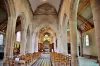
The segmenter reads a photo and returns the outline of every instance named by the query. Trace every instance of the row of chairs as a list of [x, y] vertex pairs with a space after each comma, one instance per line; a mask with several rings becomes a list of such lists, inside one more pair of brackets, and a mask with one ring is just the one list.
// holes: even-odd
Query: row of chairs
[[41, 53], [37, 52], [36, 52], [32, 54], [30, 53], [28, 53], [25, 55], [20, 56], [20, 60], [25, 60], [25, 63], [29, 63], [36, 59], [40, 56]]
[[14, 64], [9, 66], [29, 66], [39, 58], [41, 54], [40, 52], [36, 52], [34, 53], [28, 53], [24, 55], [19, 56], [19, 61], [17, 61], [13, 60], [14, 63], [12, 63]]
[[71, 66], [71, 56], [67, 55], [66, 56], [60, 53], [59, 53], [54, 52], [50, 53], [53, 66]]

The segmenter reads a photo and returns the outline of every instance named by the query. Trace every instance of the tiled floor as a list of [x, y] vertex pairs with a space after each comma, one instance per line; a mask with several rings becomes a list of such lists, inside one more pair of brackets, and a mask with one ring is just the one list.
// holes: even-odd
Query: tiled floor
[[79, 57], [79, 66], [99, 66], [97, 62], [96, 64], [97, 61], [95, 60], [82, 57]]

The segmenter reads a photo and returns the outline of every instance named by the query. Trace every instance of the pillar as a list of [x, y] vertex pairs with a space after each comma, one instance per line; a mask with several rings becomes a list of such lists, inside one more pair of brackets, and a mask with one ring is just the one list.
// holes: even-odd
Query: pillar
[[56, 35], [53, 40], [54, 44], [54, 52], [57, 52], [56, 43]]
[[59, 30], [58, 34], [59, 33], [57, 36], [58, 39], [57, 44], [57, 52], [60, 53], [62, 52], [61, 40], [61, 32]]
[[34, 35], [33, 40], [34, 38], [33, 42], [34, 48], [33, 47], [34, 51], [34, 52], [38, 52], [38, 32], [34, 32]]
[[67, 39], [67, 30], [68, 29], [64, 30], [63, 37], [63, 42], [64, 54], [66, 54], [67, 56], [68, 52], [68, 48]]
[[80, 42], [81, 40], [80, 45], [80, 56], [83, 56], [83, 40], [82, 42], [83, 39], [82, 34], [81, 32]]
[[[61, 36], [60, 40], [62, 41], [60, 41], [61, 47], [61, 53], [67, 55], [68, 54], [67, 43], [67, 31], [66, 33], [67, 29], [63, 28], [66, 27], [64, 25], [62, 26], [60, 32], [61, 30]], [[67, 24], [66, 23], [66, 25], [67, 25]]]
[[[28, 30], [27, 43], [28, 44], [27, 47], [28, 45], [27, 52], [29, 53], [33, 53], [32, 48], [32, 30], [31, 29], [32, 27], [28, 29]], [[30, 24], [30, 26], [31, 26], [31, 25]]]
[[72, 61], [71, 59], [72, 63], [72, 66], [78, 66], [78, 62], [77, 49], [77, 26], [76, 22], [78, 21], [74, 20], [71, 19], [70, 22], [70, 31], [71, 43], [71, 51]]
[[35, 48], [34, 50], [35, 46], [34, 48], [35, 44], [34, 46], [35, 42], [35, 33], [33, 33], [32, 36], [32, 43], [31, 48], [31, 52], [35, 52]]
[[7, 28], [6, 35], [5, 45], [4, 50], [4, 65], [2, 66], [10, 66], [8, 64], [10, 59], [14, 58], [13, 57], [13, 51], [15, 38], [15, 31], [16, 21], [14, 17], [9, 17], [8, 20]]
[[69, 19], [70, 32], [71, 42], [71, 58], [72, 56], [71, 62], [71, 66], [78, 66], [78, 62], [77, 49], [77, 13], [79, 0], [72, 0], [70, 8]]
[[38, 52], [38, 37], [36, 33], [35, 40], [35, 44], [34, 49], [35, 47], [35, 52]]
[[60, 42], [64, 44], [62, 44], [63, 46], [63, 53], [67, 55], [68, 54], [68, 50], [67, 37], [67, 24], [68, 22], [67, 17], [66, 17], [63, 22], [61, 31], [62, 33], [62, 42]]
[[25, 22], [20, 24], [22, 24], [21, 36], [21, 40], [20, 49], [20, 53], [21, 55], [25, 55], [26, 54], [26, 50], [27, 38], [26, 39], [27, 35], [27, 25], [26, 27]]
[[95, 29], [96, 42], [97, 48], [98, 57], [99, 65], [100, 66], [100, 0], [91, 0], [91, 5], [93, 14], [93, 18]]
[[27, 42], [28, 46], [27, 50], [29, 54], [30, 53], [34, 53], [32, 51], [32, 35], [28, 36]]

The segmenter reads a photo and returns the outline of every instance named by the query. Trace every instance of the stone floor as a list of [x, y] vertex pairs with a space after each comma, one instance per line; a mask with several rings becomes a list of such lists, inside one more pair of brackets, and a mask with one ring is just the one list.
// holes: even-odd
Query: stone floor
[[34, 63], [33, 62], [32, 66], [52, 66], [50, 58], [50, 54], [42, 54], [40, 58]]
[[97, 62], [96, 64], [97, 61], [92, 59], [90, 59], [83, 57], [79, 57], [79, 66], [99, 66]]
[[[84, 57], [79, 57], [79, 66], [99, 66], [98, 63], [96, 63], [97, 61], [92, 59], [89, 59]], [[46, 66], [51, 66], [50, 63], [49, 59], [47, 59], [48, 56], [45, 55], [42, 55], [44, 58], [40, 58], [39, 61], [36, 62], [36, 63], [33, 64], [32, 66], [37, 66], [38, 65], [38, 66], [45, 66], [45, 64], [48, 64]], [[41, 63], [38, 63], [38, 62], [41, 62]], [[40, 64], [40, 65], [37, 64]], [[35, 65], [36, 64], [36, 65]], [[42, 64], [42, 65], [41, 65]], [[44, 64], [44, 65], [43, 64]]]
[[3, 62], [4, 61], [0, 60], [0, 66], [3, 66]]
[[[89, 58], [79, 57], [79, 66], [99, 66], [98, 63], [96, 63], [96, 60], [93, 60], [93, 59], [88, 59]], [[41, 66], [43, 66], [43, 64], [48, 64], [46, 66], [52, 66], [50, 65], [51, 62], [49, 61], [49, 57], [48, 56], [43, 55], [45, 58], [41, 58], [39, 61], [41, 61]], [[0, 60], [0, 66], [3, 66], [2, 62], [3, 63], [3, 61]], [[35, 63], [35, 64], [33, 64], [32, 66], [35, 66], [35, 64], [38, 64], [38, 62]], [[46, 62], [43, 61], [43, 59], [45, 59]], [[48, 60], [47, 57], [48, 57]], [[37, 65], [36, 65], [37, 66]]]

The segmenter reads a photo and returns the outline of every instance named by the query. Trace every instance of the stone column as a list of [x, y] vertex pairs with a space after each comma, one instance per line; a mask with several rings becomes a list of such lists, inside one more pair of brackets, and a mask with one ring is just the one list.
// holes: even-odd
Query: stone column
[[71, 51], [72, 61], [71, 59], [72, 63], [72, 66], [78, 66], [78, 61], [77, 63], [78, 58], [77, 53], [77, 26], [76, 22], [78, 21], [74, 20], [71, 19], [70, 22], [70, 31], [71, 43]]
[[65, 17], [65, 22], [61, 25], [63, 25], [61, 30], [62, 34], [62, 42], [63, 44], [62, 43], [63, 47], [63, 53], [67, 55], [68, 54], [68, 50], [67, 39], [67, 21]]
[[27, 37], [26, 39], [27, 33], [27, 29], [26, 25], [22, 23], [22, 27], [21, 34], [21, 40], [20, 49], [20, 53], [21, 55], [25, 55], [26, 51]]
[[53, 41], [54, 43], [54, 52], [57, 52], [56, 43], [56, 35], [53, 40], [55, 41]]
[[98, 55], [99, 66], [100, 66], [100, 0], [91, 0], [91, 5], [93, 14], [93, 18], [95, 29], [96, 42]]
[[34, 34], [34, 38], [33, 36], [34, 40], [33, 42], [34, 48], [34, 52], [38, 52], [38, 32], [35, 32]]
[[68, 50], [67, 39], [67, 30], [68, 29], [64, 30], [63, 37], [63, 41], [62, 39], [63, 45], [63, 50], [64, 48], [63, 53], [67, 55], [68, 54]]
[[34, 53], [30, 50], [32, 50], [32, 35], [31, 35], [29, 36], [28, 37], [27, 41], [28, 47], [27, 49], [28, 53]]
[[80, 46], [80, 56], [83, 56], [83, 41], [81, 40], [83, 40], [82, 36], [82, 32], [81, 34], [80, 41], [81, 39]]
[[35, 46], [34, 48], [35, 44], [35, 33], [33, 33], [32, 36], [32, 43], [31, 48], [31, 52], [35, 52], [35, 48], [34, 50]]
[[71, 5], [70, 3], [71, 6], [70, 7], [69, 20], [70, 31], [71, 41], [71, 58], [72, 56], [71, 62], [71, 66], [78, 66], [78, 62], [77, 49], [77, 13], [79, 0], [72, 0]]
[[38, 38], [36, 34], [35, 41], [35, 52], [38, 52]]
[[60, 53], [62, 52], [61, 40], [61, 34], [60, 34], [62, 32], [59, 32], [59, 33], [57, 36], [58, 39], [57, 44], [57, 52]]
[[10, 66], [8, 64], [10, 59], [13, 58], [13, 52], [14, 44], [15, 38], [14, 40], [15, 36], [15, 31], [16, 21], [14, 17], [12, 18], [13, 17], [9, 17], [8, 20], [7, 28], [6, 35], [5, 45], [4, 50], [4, 65], [2, 66]]
[[32, 50], [32, 32], [31, 28], [29, 28], [28, 33], [27, 41], [28, 47], [27, 49], [28, 53], [33, 53]]

